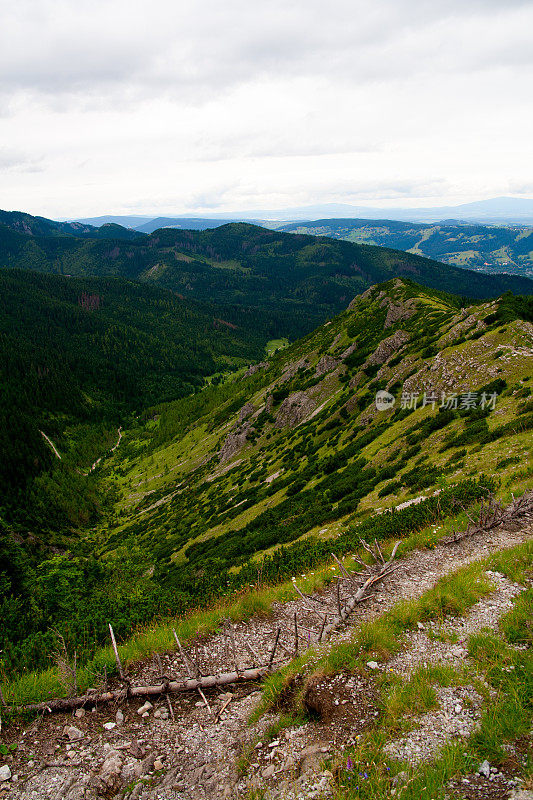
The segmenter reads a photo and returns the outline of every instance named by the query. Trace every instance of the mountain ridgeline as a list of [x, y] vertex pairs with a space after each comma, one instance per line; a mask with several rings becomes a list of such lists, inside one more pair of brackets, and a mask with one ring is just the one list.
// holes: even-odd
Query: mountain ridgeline
[[186, 297], [209, 302], [269, 309], [285, 315], [285, 335], [294, 339], [343, 309], [353, 296], [375, 283], [404, 275], [428, 287], [476, 298], [495, 297], [508, 290], [523, 294], [533, 293], [533, 282], [523, 277], [502, 274], [490, 275], [461, 269], [416, 255], [386, 248], [356, 244], [332, 238], [290, 234], [243, 223], [228, 224], [212, 230], [193, 231], [164, 228], [147, 235], [111, 226], [100, 228], [83, 227], [83, 237], [73, 235], [72, 226], [82, 223], [50, 223], [57, 226], [70, 225], [69, 229], [43, 234], [44, 221], [39, 218], [33, 224], [16, 216], [8, 220], [5, 213], [0, 228], [0, 265], [73, 276], [113, 276], [136, 280], [169, 289]]

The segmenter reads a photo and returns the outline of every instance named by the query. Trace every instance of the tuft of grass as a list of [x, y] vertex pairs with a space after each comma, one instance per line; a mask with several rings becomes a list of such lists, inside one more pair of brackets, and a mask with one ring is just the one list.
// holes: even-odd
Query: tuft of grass
[[501, 551], [489, 557], [486, 568], [503, 573], [510, 580], [519, 583], [525, 584], [527, 580], [533, 573], [533, 541], [529, 540], [511, 549]]
[[416, 716], [438, 707], [437, 694], [434, 685], [445, 686], [458, 685], [465, 682], [465, 677], [447, 665], [435, 664], [426, 667], [420, 668], [412, 672], [408, 680], [404, 680], [400, 677], [389, 673], [384, 675], [380, 683], [380, 687], [382, 698], [383, 724], [389, 732], [398, 731], [406, 726], [406, 717]]

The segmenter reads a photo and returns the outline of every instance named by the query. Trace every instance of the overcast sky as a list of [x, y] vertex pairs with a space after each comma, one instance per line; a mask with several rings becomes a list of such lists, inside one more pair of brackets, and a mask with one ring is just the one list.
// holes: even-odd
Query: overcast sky
[[279, 208], [327, 202], [404, 206], [452, 204], [501, 195], [533, 196], [533, 113], [531, 104], [533, 0], [321, 0], [203, 0], [103, 0], [20, 0], [10, 3], [0, 1], [0, 207], [56, 217], [120, 213], [200, 212]]

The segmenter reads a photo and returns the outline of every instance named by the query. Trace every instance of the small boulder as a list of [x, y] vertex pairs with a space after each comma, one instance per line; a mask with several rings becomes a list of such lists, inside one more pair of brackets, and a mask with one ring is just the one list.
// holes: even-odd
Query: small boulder
[[272, 765], [270, 765], [262, 771], [262, 777], [264, 778], [268, 778], [273, 776], [275, 771], [275, 767]]
[[490, 766], [488, 760], [484, 760], [480, 765], [478, 769], [478, 774], [482, 775], [487, 778], [490, 776], [490, 771], [491, 773]]
[[64, 730], [64, 734], [67, 736], [70, 741], [76, 741], [82, 739], [84, 735], [82, 731], [74, 726], [65, 726]]
[[0, 782], [4, 782], [10, 779], [12, 774], [9, 766], [7, 764], [0, 767]]

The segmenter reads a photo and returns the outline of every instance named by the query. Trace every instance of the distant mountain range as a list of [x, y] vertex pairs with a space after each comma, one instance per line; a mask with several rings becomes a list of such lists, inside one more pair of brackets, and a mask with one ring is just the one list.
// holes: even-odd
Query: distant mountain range
[[[428, 287], [477, 298], [495, 297], [508, 290], [520, 294], [533, 294], [533, 281], [521, 276], [501, 274], [489, 275], [462, 269], [412, 253], [355, 243], [332, 237], [294, 234], [243, 223], [229, 223], [213, 229], [200, 231], [163, 228], [148, 234], [111, 224], [96, 228], [83, 223], [60, 223], [20, 213], [5, 212], [0, 215], [0, 266], [26, 269], [78, 277], [111, 276], [141, 281], [173, 291], [186, 298], [243, 309], [254, 309], [256, 321], [268, 328], [269, 337], [286, 336], [292, 339], [304, 334], [346, 306], [353, 296], [377, 282], [400, 276], [408, 277]], [[235, 315], [223, 317], [238, 325]], [[258, 309], [267, 317], [260, 320]]]
[[[250, 221], [262, 223], [269, 221], [291, 221], [338, 218], [382, 219], [417, 222], [440, 222], [462, 221], [524, 225], [533, 225], [533, 199], [526, 198], [498, 197], [452, 206], [421, 208], [380, 208], [331, 203], [290, 208], [279, 210], [261, 210], [213, 213], [206, 217], [193, 214], [167, 215], [163, 217], [153, 215], [105, 216], [76, 219], [81, 223], [98, 226], [108, 223], [115, 223], [147, 232], [151, 232], [158, 227], [187, 227], [192, 228], [213, 227], [213, 222]], [[195, 224], [186, 224], [185, 220], [195, 220]], [[158, 223], [155, 227], [151, 227], [152, 223]]]
[[463, 222], [451, 224], [411, 223], [387, 220], [335, 219], [324, 219], [311, 222], [294, 222], [276, 228], [287, 232], [331, 237], [359, 243], [390, 247], [425, 256], [445, 263], [489, 273], [504, 272], [533, 278], [533, 227], [471, 224]]

